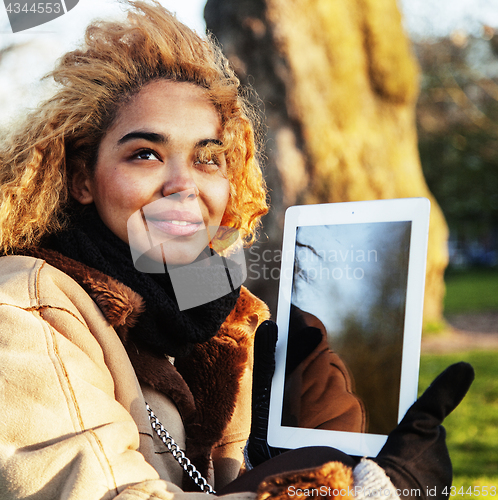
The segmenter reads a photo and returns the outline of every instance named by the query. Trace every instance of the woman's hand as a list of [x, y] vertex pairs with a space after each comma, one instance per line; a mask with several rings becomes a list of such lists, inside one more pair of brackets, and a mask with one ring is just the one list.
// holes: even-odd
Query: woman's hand
[[389, 435], [387, 442], [374, 460], [384, 469], [398, 490], [420, 490], [423, 498], [427, 497], [427, 489], [436, 493], [435, 498], [449, 498], [442, 493], [446, 486], [448, 492], [452, 482], [452, 467], [445, 441], [445, 430], [441, 425], [446, 416], [452, 412], [465, 396], [474, 379], [474, 371], [471, 365], [463, 361], [450, 366], [438, 376], [424, 393], [410, 408], [401, 422]]
[[[275, 348], [278, 336], [278, 327], [273, 321], [265, 321], [260, 325], [255, 334], [252, 397], [252, 412], [251, 431], [246, 448], [246, 463], [248, 460], [250, 466], [254, 467], [288, 450], [282, 448], [275, 448], [268, 445], [267, 438], [269, 407], [271, 383], [275, 368]], [[292, 373], [297, 366], [312, 353], [322, 339], [322, 335], [317, 328], [308, 327], [300, 331], [300, 335], [296, 335], [295, 341], [288, 346], [286, 373]]]
[[[323, 386], [325, 390], [316, 401], [305, 401], [303, 412], [306, 418], [295, 422], [295, 426], [343, 430], [362, 430], [362, 407], [357, 398], [349, 392], [349, 379], [339, 357], [328, 349], [317, 354], [316, 350], [323, 341], [323, 332], [318, 328], [310, 326], [294, 316], [288, 339], [286, 366], [286, 381], [297, 368], [315, 352], [315, 357], [310, 362], [318, 367], [314, 371], [307, 369], [307, 373], [317, 377], [317, 369], [322, 377], [327, 377], [327, 383]], [[252, 413], [251, 432], [245, 451], [247, 464], [254, 467], [282, 453], [286, 449], [270, 447], [267, 442], [267, 432], [271, 383], [275, 367], [275, 347], [278, 335], [277, 325], [273, 322], [267, 321], [260, 325], [255, 334], [252, 399]], [[298, 407], [297, 416], [289, 413], [286, 418], [298, 418], [301, 412]], [[342, 402], [338, 404], [332, 404], [336, 399]], [[307, 380], [307, 384], [312, 384], [314, 380]], [[306, 426], [305, 422], [314, 423]], [[296, 389], [299, 395], [301, 389]], [[303, 404], [298, 400], [298, 404]]]
[[254, 467], [282, 453], [285, 449], [269, 447], [267, 440], [268, 421], [271, 383], [275, 368], [275, 350], [278, 334], [277, 325], [271, 321], [265, 321], [258, 328], [255, 335], [254, 348], [253, 382], [252, 387], [252, 409], [251, 432], [246, 447], [246, 465]]
[[[436, 498], [444, 498], [443, 489], [451, 486], [452, 476], [451, 462], [445, 441], [445, 431], [441, 424], [446, 416], [457, 407], [467, 392], [474, 378], [474, 369], [467, 363], [461, 362], [451, 366], [438, 376], [424, 393], [410, 408], [401, 422], [389, 435], [387, 442], [374, 460], [386, 473], [397, 490], [420, 490], [422, 498], [427, 497], [427, 490], [436, 491]], [[277, 327], [275, 323], [266, 320], [257, 330], [255, 339], [254, 354], [253, 391], [251, 432], [246, 448], [246, 454], [252, 468], [282, 453], [285, 449], [270, 447], [267, 442], [268, 414], [271, 382], [275, 366], [275, 346], [277, 339]]]

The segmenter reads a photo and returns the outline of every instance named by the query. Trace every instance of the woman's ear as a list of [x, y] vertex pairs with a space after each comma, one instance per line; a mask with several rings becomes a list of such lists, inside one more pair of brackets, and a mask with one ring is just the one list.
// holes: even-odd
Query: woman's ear
[[85, 205], [92, 203], [93, 201], [92, 187], [90, 179], [86, 173], [82, 171], [79, 171], [72, 176], [70, 188], [70, 192], [74, 199], [80, 203], [80, 204]]

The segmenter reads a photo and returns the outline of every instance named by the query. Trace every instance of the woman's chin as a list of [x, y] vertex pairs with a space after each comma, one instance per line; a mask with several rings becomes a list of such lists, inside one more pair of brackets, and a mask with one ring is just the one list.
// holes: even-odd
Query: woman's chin
[[172, 244], [169, 241], [169, 244], [161, 244], [156, 246], [151, 249], [140, 251], [138, 257], [134, 259], [134, 263], [137, 270], [148, 273], [165, 273], [165, 268], [170, 269], [191, 264], [197, 259], [206, 247], [203, 243], [196, 246], [190, 243], [185, 245], [179, 244]]

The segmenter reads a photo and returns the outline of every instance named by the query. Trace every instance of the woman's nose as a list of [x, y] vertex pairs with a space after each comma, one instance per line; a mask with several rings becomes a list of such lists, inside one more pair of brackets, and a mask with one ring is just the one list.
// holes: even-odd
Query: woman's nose
[[199, 194], [199, 190], [191, 172], [186, 163], [182, 161], [182, 164], [173, 166], [174, 165], [169, 165], [168, 179], [164, 183], [162, 189], [162, 193], [164, 197], [168, 197], [176, 200], [182, 202], [186, 201], [190, 199], [195, 199]]

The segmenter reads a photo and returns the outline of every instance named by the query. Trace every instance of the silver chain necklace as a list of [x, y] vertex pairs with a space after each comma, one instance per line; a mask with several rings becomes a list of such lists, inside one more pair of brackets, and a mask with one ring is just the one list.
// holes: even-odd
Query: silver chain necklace
[[215, 494], [215, 491], [207, 481], [190, 461], [171, 436], [153, 412], [148, 404], [145, 403], [152, 429], [153, 429], [169, 451], [186, 472], [204, 493], [211, 494]]

